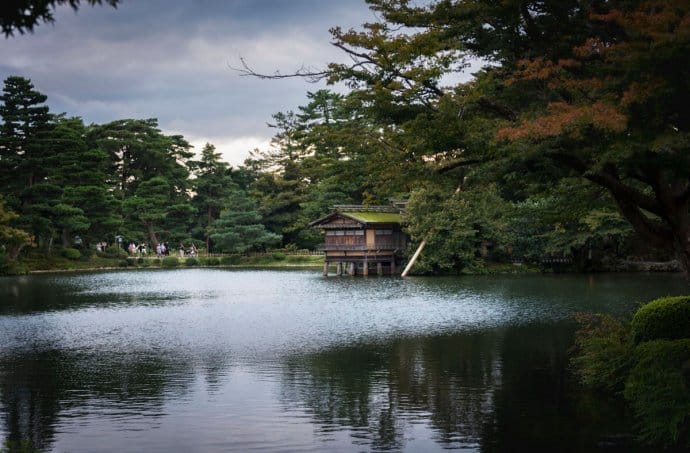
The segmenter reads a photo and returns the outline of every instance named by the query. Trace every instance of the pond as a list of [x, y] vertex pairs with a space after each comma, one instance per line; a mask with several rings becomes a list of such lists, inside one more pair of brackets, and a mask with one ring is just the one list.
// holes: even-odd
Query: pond
[[318, 271], [188, 269], [39, 275], [0, 279], [0, 443], [23, 440], [43, 451], [93, 452], [150, 451], [502, 451], [631, 451], [631, 422], [622, 407], [578, 387], [567, 364], [575, 326], [571, 316], [580, 311], [628, 314], [640, 304], [658, 296], [688, 293], [687, 283], [678, 275], [550, 275], [413, 278], [322, 277]]

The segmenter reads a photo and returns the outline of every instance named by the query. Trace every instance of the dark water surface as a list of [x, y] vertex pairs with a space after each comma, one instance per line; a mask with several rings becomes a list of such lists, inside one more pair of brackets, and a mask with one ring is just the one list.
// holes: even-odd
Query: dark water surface
[[621, 408], [579, 388], [568, 369], [568, 348], [572, 345], [574, 313], [583, 311], [626, 314], [654, 296], [689, 293], [687, 283], [675, 275], [509, 276], [441, 278], [324, 278], [316, 271], [253, 271], [190, 269], [0, 278], [0, 442], [28, 439], [40, 450], [77, 452], [112, 451], [441, 451], [630, 451], [630, 421]]

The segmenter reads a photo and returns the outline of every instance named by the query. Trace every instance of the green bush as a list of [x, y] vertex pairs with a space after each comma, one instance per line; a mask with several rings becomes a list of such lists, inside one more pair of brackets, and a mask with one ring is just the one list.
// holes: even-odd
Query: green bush
[[196, 258], [192, 257], [185, 259], [185, 265], [188, 266], [196, 266], [200, 263], [199, 262]]
[[145, 260], [143, 257], [140, 257], [136, 259], [137, 264], [142, 265], [144, 264]]
[[72, 248], [63, 248], [61, 252], [61, 255], [66, 258], [72, 260], [77, 260], [81, 257], [81, 253], [78, 249]]
[[171, 267], [176, 267], [179, 265], [179, 261], [177, 257], [170, 256], [168, 257], [163, 258], [162, 262], [162, 266], [164, 267], [173, 268]]
[[108, 246], [104, 251], [99, 253], [99, 256], [110, 258], [125, 258], [129, 255], [125, 250], [117, 246]]
[[272, 254], [272, 258], [277, 261], [282, 261], [286, 259], [286, 254], [281, 252], [275, 252]]
[[118, 266], [121, 267], [126, 267], [130, 264], [129, 263], [127, 259], [123, 259], [118, 262]]
[[596, 388], [617, 391], [622, 390], [632, 363], [633, 344], [630, 338], [630, 329], [627, 324], [609, 315], [597, 314], [583, 314], [575, 316], [580, 325], [575, 338], [576, 354], [572, 361], [576, 373], [583, 384]]
[[661, 340], [649, 341], [639, 345], [635, 351], [636, 365], [632, 369], [626, 382], [624, 396], [631, 405], [637, 419], [641, 439], [648, 444], [669, 447], [690, 447], [690, 338], [679, 340]]
[[10, 262], [0, 266], [0, 275], [13, 276], [25, 275], [29, 273], [29, 267], [22, 263], [14, 262]]
[[218, 258], [210, 257], [206, 259], [206, 265], [211, 266], [217, 266], [221, 264], [221, 260]]
[[241, 259], [242, 258], [238, 255], [232, 255], [228, 256], [225, 256], [221, 258], [221, 264], [224, 265], [235, 265], [240, 263]]
[[676, 297], [667, 297], [654, 300], [640, 308], [635, 314], [631, 322], [633, 338], [636, 343], [653, 340], [662, 339], [675, 339], [690, 338], [690, 296], [678, 296]]

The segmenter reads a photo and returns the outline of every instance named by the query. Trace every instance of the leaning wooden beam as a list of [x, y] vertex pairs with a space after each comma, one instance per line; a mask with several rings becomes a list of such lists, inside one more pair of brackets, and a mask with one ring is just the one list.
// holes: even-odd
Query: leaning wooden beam
[[423, 249], [427, 243], [426, 239], [422, 241], [401, 275], [402, 277], [406, 277]]

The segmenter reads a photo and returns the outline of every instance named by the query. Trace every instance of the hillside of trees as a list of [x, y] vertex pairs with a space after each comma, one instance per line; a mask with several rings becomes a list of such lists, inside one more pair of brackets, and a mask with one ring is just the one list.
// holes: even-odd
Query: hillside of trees
[[[274, 114], [269, 125], [276, 131], [270, 148], [256, 151], [237, 169], [226, 164], [211, 143], [195, 153], [183, 137], [162, 134], [155, 119], [128, 119], [86, 126], [80, 118], [49, 112], [45, 97], [24, 77], [7, 78], [0, 101], [0, 239], [4, 261], [18, 260], [27, 249], [50, 251], [56, 246], [92, 249], [101, 241], [147, 242], [152, 249], [158, 242], [193, 243], [210, 251], [243, 251], [273, 247], [316, 248], [322, 237], [306, 225], [338, 204], [387, 204], [389, 199], [408, 199], [406, 225], [412, 244], [429, 240], [416, 271], [432, 273], [481, 272], [488, 262], [541, 262], [546, 258], [566, 258], [574, 269], [614, 269], [620, 259], [677, 260], [681, 269], [690, 269], [690, 112], [687, 108], [690, 95], [690, 2], [642, 1], [436, 1], [422, 7], [405, 0], [367, 0], [380, 19], [357, 30], [332, 29], [333, 43], [351, 57], [351, 64], [330, 64], [321, 71], [265, 76], [244, 68], [250, 75], [269, 78], [294, 76], [345, 84], [346, 94], [324, 89], [309, 92], [304, 106]], [[453, 82], [470, 58], [486, 62], [470, 82]]]

